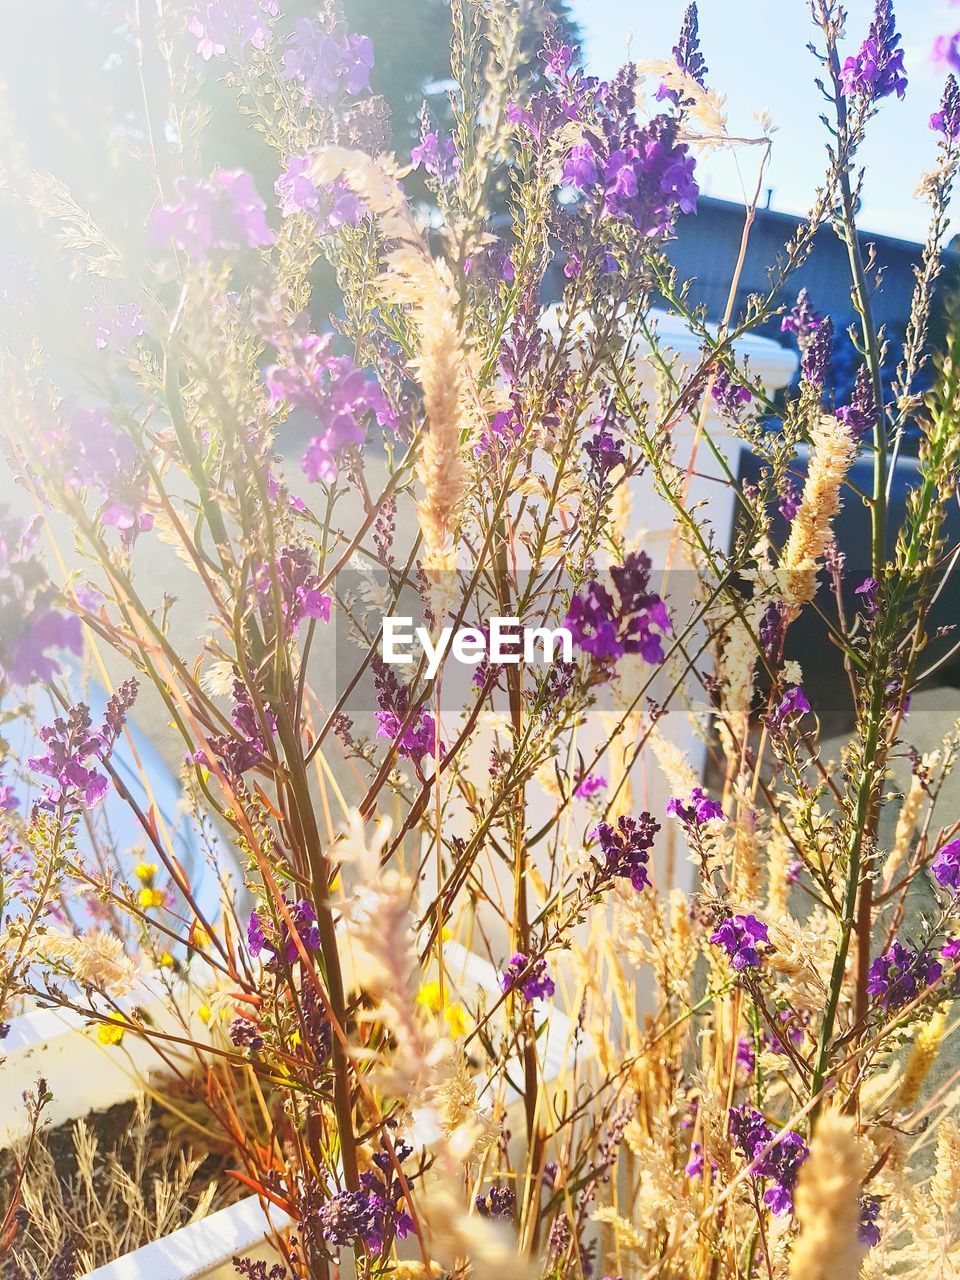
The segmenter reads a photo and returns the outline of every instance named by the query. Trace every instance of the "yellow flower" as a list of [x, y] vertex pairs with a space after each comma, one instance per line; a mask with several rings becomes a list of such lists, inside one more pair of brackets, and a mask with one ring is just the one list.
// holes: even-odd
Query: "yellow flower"
[[158, 868], [157, 864], [152, 863], [140, 862], [134, 869], [134, 874], [136, 878], [146, 885], [151, 885], [156, 875]]
[[445, 1008], [445, 1018], [449, 1032], [455, 1038], [463, 1037], [467, 1034], [470, 1024], [470, 1018], [460, 1004], [452, 1003]]
[[421, 986], [417, 996], [417, 1002], [433, 1014], [439, 1014], [442, 1006], [440, 990], [440, 984], [435, 981], [430, 981]]
[[174, 966], [174, 959], [168, 951], [163, 951], [158, 958], [158, 965], [162, 968], [172, 969]]
[[204, 949], [210, 945], [210, 936], [207, 930], [197, 921], [192, 927], [190, 940], [192, 945], [200, 949]]
[[111, 1014], [106, 1022], [101, 1023], [97, 1030], [97, 1038], [100, 1043], [106, 1045], [119, 1045], [124, 1037], [125, 1022], [121, 1014]]
[[470, 1023], [468, 1016], [460, 1004], [441, 1000], [440, 984], [434, 980], [421, 985], [416, 1002], [435, 1015], [443, 1014], [449, 1033], [455, 1037], [462, 1036], [467, 1033]]
[[139, 891], [138, 897], [141, 907], [148, 909], [162, 906], [164, 899], [163, 891], [155, 888], [145, 887]]
[[209, 1024], [212, 1014], [210, 1007], [206, 1004], [202, 1004], [197, 1010], [197, 1015], [204, 1024]]

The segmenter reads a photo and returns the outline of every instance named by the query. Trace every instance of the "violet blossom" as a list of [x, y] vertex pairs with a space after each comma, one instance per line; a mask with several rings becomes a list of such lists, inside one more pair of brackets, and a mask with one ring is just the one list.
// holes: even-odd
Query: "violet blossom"
[[960, 839], [956, 839], [941, 847], [929, 869], [940, 886], [949, 889], [955, 897], [960, 891]]
[[243, 170], [218, 169], [208, 178], [193, 182], [180, 178], [177, 183], [176, 203], [159, 206], [151, 220], [151, 236], [156, 243], [164, 244], [171, 240], [192, 258], [202, 262], [217, 254], [234, 252], [243, 248], [267, 246], [274, 242], [274, 235], [265, 220], [265, 206], [256, 189], [252, 175]]
[[288, 159], [283, 173], [274, 186], [281, 211], [285, 214], [306, 213], [313, 217], [316, 235], [320, 237], [336, 232], [344, 227], [357, 225], [366, 213], [365, 206], [342, 179], [318, 185], [311, 175], [312, 159], [307, 156], [293, 156]]
[[605, 822], [599, 824], [595, 832], [605, 859], [602, 872], [607, 876], [628, 879], [635, 890], [639, 892], [650, 886], [648, 865], [649, 854], [660, 826], [649, 813], [643, 812], [638, 819], [624, 815], [620, 816], [615, 827]]
[[800, 1167], [809, 1154], [808, 1148], [800, 1135], [789, 1129], [774, 1140], [776, 1132], [759, 1112], [745, 1105], [732, 1108], [729, 1113], [729, 1125], [730, 1133], [738, 1150], [754, 1167], [753, 1174], [772, 1183], [763, 1196], [763, 1200], [777, 1216], [783, 1216], [793, 1211], [793, 1196]]
[[788, 687], [778, 706], [772, 710], [767, 720], [768, 728], [775, 733], [783, 733], [786, 728], [794, 725], [802, 716], [811, 712], [811, 707], [801, 686], [793, 685]]
[[254, 590], [262, 608], [271, 606], [277, 592], [283, 619], [291, 635], [295, 637], [303, 619], [308, 618], [329, 622], [331, 597], [321, 590], [321, 581], [315, 570], [313, 560], [306, 548], [289, 545], [279, 551], [274, 561], [260, 563], [254, 575]]
[[954, 141], [960, 138], [960, 86], [954, 76], [950, 75], [947, 80], [944, 90], [939, 110], [930, 116], [930, 128], [944, 135], [945, 139], [949, 141]]
[[379, 709], [375, 713], [378, 724], [378, 736], [394, 742], [398, 755], [409, 759], [418, 765], [426, 757], [434, 757], [438, 751], [442, 755], [445, 749], [444, 743], [437, 741], [437, 726], [433, 717], [420, 707], [406, 724], [410, 709], [408, 688], [399, 682], [392, 669], [376, 655], [372, 664]]
[[411, 166], [422, 168], [441, 183], [448, 183], [459, 170], [460, 162], [453, 139], [448, 135], [442, 134], [435, 130], [422, 130], [420, 144], [412, 149], [410, 157]]
[[50, 652], [56, 650], [70, 651], [79, 657], [83, 648], [83, 636], [80, 618], [51, 607], [55, 592], [39, 559], [32, 554], [36, 544], [38, 521], [23, 522], [9, 516], [6, 507], [0, 507], [0, 686], [7, 683], [24, 688], [38, 681], [50, 680], [61, 668]]
[[607, 787], [608, 781], [604, 776], [594, 773], [586, 773], [580, 777], [574, 788], [574, 796], [579, 799], [588, 800]]
[[501, 978], [500, 985], [502, 991], [506, 994], [517, 989], [527, 1003], [531, 1002], [535, 999], [552, 997], [555, 992], [555, 984], [549, 974], [545, 957], [541, 957], [531, 963], [524, 953], [515, 953], [511, 958]]
[[712, 387], [712, 397], [722, 413], [735, 418], [742, 410], [752, 402], [753, 394], [749, 388], [734, 381], [729, 372], [724, 366], [716, 371]]
[[337, 31], [309, 18], [301, 18], [288, 39], [282, 67], [286, 78], [299, 83], [306, 97], [321, 102], [327, 102], [340, 95], [356, 95], [369, 90], [369, 75], [375, 61], [372, 43], [368, 36]]
[[[697, 4], [694, 0], [686, 8], [677, 44], [672, 49], [677, 66], [702, 88], [706, 87], [707, 66], [700, 46]], [[680, 104], [684, 102], [679, 92], [661, 84], [656, 95], [658, 100], [668, 99]]]
[[475, 1200], [475, 1206], [478, 1213], [481, 1217], [512, 1221], [516, 1208], [516, 1196], [514, 1191], [507, 1187], [493, 1187], [484, 1195], [476, 1195]]
[[610, 148], [589, 140], [574, 147], [565, 163], [562, 176], [564, 183], [597, 198], [606, 216], [631, 223], [641, 235], [655, 236], [669, 230], [677, 213], [695, 214], [699, 191], [694, 175], [695, 163], [685, 144], [676, 142], [676, 124], [669, 116], [658, 116], [642, 129], [633, 122], [628, 123], [619, 145]]
[[[281, 917], [277, 925], [268, 917], [255, 910], [249, 917], [247, 931], [247, 941], [250, 954], [256, 958], [266, 953], [265, 968], [276, 969], [281, 958], [289, 965], [300, 959], [300, 951], [285, 919]], [[305, 950], [309, 952], [315, 951], [321, 946], [316, 913], [311, 903], [302, 899], [291, 904], [285, 897], [293, 925]]]
[[849, 98], [858, 98], [866, 103], [877, 102], [895, 92], [900, 100], [905, 96], [907, 81], [903, 63], [903, 51], [898, 47], [902, 38], [896, 30], [892, 0], [877, 0], [874, 15], [867, 36], [856, 55], [847, 58], [841, 69], [842, 92]]
[[345, 450], [362, 444], [366, 437], [364, 424], [371, 415], [382, 425], [393, 425], [393, 416], [377, 381], [357, 369], [350, 357], [331, 354], [332, 333], [319, 335], [305, 330], [305, 317], [300, 316], [285, 334], [275, 334], [272, 339], [283, 362], [269, 366], [264, 375], [272, 407], [282, 403], [304, 410], [316, 419], [320, 432], [311, 438], [301, 462], [303, 472], [311, 482], [334, 483], [338, 476], [340, 463]]
[[698, 828], [709, 822], [722, 820], [724, 816], [722, 805], [708, 796], [700, 787], [696, 787], [691, 791], [689, 802], [685, 802], [679, 797], [669, 798], [666, 808], [667, 815], [676, 817], [686, 829]]
[[831, 368], [834, 332], [833, 321], [828, 317], [824, 317], [812, 334], [804, 348], [801, 360], [801, 379], [811, 386], [823, 390]]
[[786, 478], [778, 495], [778, 509], [782, 517], [789, 523], [793, 521], [800, 507], [802, 499], [802, 493], [790, 478]]
[[822, 318], [813, 307], [808, 290], [804, 287], [799, 292], [793, 308], [781, 320], [781, 332], [794, 334], [801, 343], [805, 344], [812, 334], [818, 330], [822, 323]]
[[749, 914], [735, 914], [724, 920], [711, 936], [709, 940], [712, 945], [719, 946], [726, 952], [735, 971], [740, 972], [746, 969], [759, 967], [761, 963], [761, 949], [768, 944], [768, 931], [766, 926], [754, 916]]
[[109, 788], [108, 778], [96, 768], [107, 760], [125, 724], [127, 715], [137, 693], [136, 680], [125, 681], [108, 701], [101, 728], [94, 732], [89, 706], [77, 703], [50, 725], [39, 729], [39, 737], [47, 750], [45, 754], [28, 758], [27, 764], [34, 771], [50, 779], [44, 786], [43, 808], [92, 809], [102, 800]]
[[672, 625], [660, 596], [649, 591], [650, 559], [642, 552], [630, 552], [621, 566], [610, 568], [610, 574], [617, 597], [597, 580], [592, 580], [583, 591], [572, 598], [564, 624], [570, 630], [573, 643], [601, 663], [613, 663], [626, 654], [639, 653], [648, 663], [657, 664], [663, 661], [662, 637], [671, 633]]
[[59, 425], [49, 434], [48, 449], [53, 465], [63, 467], [64, 477], [72, 486], [98, 491], [103, 500], [99, 515], [103, 524], [117, 528], [128, 541], [153, 527], [153, 516], [143, 509], [146, 498], [147, 478], [134, 441], [113, 423], [104, 409], [73, 409], [66, 411]]
[[862, 439], [872, 433], [877, 423], [878, 413], [874, 392], [872, 377], [866, 365], [862, 365], [857, 374], [850, 404], [837, 409], [836, 416], [854, 439]]
[[894, 1011], [909, 1003], [927, 987], [936, 982], [942, 975], [942, 966], [929, 951], [919, 948], [913, 948], [895, 939], [889, 950], [874, 959], [869, 970], [867, 992], [877, 998], [879, 1003], [886, 1011]]
[[864, 611], [869, 615], [875, 614], [877, 610], [877, 601], [879, 589], [879, 583], [873, 578], [868, 576], [855, 590], [854, 594], [863, 597]]
[[248, 44], [259, 50], [264, 48], [269, 34], [269, 17], [279, 16], [278, 0], [193, 0], [187, 19], [187, 31], [197, 39], [197, 52], [205, 60], [222, 57], [227, 54], [238, 55]]

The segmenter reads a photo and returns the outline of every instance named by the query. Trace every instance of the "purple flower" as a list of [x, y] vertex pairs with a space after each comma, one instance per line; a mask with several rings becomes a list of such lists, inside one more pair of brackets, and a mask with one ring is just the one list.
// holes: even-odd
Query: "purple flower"
[[386, 738], [395, 743], [398, 755], [410, 759], [417, 765], [426, 757], [435, 757], [438, 747], [441, 757], [445, 749], [443, 742], [437, 743], [437, 726], [432, 716], [420, 707], [404, 728], [409, 712], [409, 690], [398, 681], [392, 669], [377, 656], [373, 663], [375, 685], [378, 695], [379, 710], [375, 712], [378, 723], [378, 737]]
[[739, 1037], [737, 1044], [736, 1062], [738, 1067], [748, 1075], [753, 1073], [756, 1063], [756, 1055], [752, 1041], [745, 1037]]
[[684, 144], [676, 143], [676, 122], [668, 116], [656, 116], [643, 130], [631, 120], [616, 144], [609, 149], [598, 139], [579, 144], [572, 149], [563, 169], [563, 182], [597, 199], [604, 213], [612, 219], [630, 222], [641, 235], [657, 235], [667, 231], [678, 213], [695, 214], [699, 192], [694, 176], [695, 163]]
[[941, 887], [950, 889], [954, 895], [960, 892], [960, 839], [955, 839], [942, 847], [937, 854], [931, 866], [931, 872]]
[[410, 162], [415, 167], [423, 167], [425, 171], [442, 183], [450, 181], [460, 168], [460, 162], [453, 139], [434, 130], [421, 131], [421, 142], [411, 151]]
[[768, 726], [771, 731], [777, 733], [782, 733], [786, 727], [794, 725], [804, 714], [810, 713], [811, 709], [810, 705], [801, 686], [793, 685], [788, 688], [780, 703], [770, 714], [767, 721]]
[[318, 1213], [320, 1229], [323, 1237], [328, 1243], [340, 1246], [350, 1246], [365, 1245], [376, 1254], [382, 1250], [386, 1228], [385, 1218], [388, 1206], [380, 1196], [364, 1187], [354, 1191], [342, 1191], [320, 1206]]
[[676, 817], [686, 828], [698, 828], [708, 822], [722, 820], [724, 816], [722, 806], [719, 802], [710, 799], [701, 788], [695, 787], [691, 793], [689, 802], [685, 804], [679, 796], [669, 799], [666, 808], [667, 815]]
[[722, 413], [735, 418], [744, 407], [748, 406], [753, 401], [753, 395], [749, 388], [734, 382], [726, 368], [722, 367], [716, 371], [712, 388], [712, 396]]
[[950, 74], [946, 83], [939, 111], [932, 114], [930, 118], [930, 128], [943, 134], [947, 140], [953, 141], [960, 137], [960, 87], [955, 77]]
[[[693, 79], [701, 88], [705, 87], [708, 68], [700, 48], [697, 4], [694, 0], [686, 9], [677, 45], [672, 48], [673, 55], [678, 67]], [[681, 104], [681, 96], [679, 92], [661, 84], [657, 94], [657, 100], [668, 99]]]
[[196, 260], [203, 261], [216, 254], [234, 252], [245, 247], [267, 246], [273, 243], [275, 237], [265, 221], [265, 206], [258, 194], [252, 176], [245, 171], [220, 169], [209, 178], [191, 183], [182, 178], [177, 183], [177, 202], [157, 209], [151, 221], [151, 235], [156, 243], [163, 244], [170, 240]]
[[864, 598], [864, 608], [867, 614], [872, 615], [876, 613], [877, 609], [877, 597], [879, 589], [879, 584], [873, 577], [867, 577], [859, 587], [853, 593]]
[[612, 433], [606, 424], [607, 414], [597, 416], [594, 422], [598, 429], [594, 435], [582, 446], [590, 461], [589, 479], [592, 487], [599, 491], [603, 489], [612, 471], [618, 466], [625, 465], [626, 459], [622, 444]]
[[799, 509], [802, 498], [801, 490], [788, 478], [784, 480], [783, 485], [778, 495], [778, 509], [783, 518], [789, 523], [793, 521]]
[[761, 621], [758, 635], [764, 656], [768, 662], [773, 663], [779, 659], [784, 633], [784, 609], [781, 604], [773, 603], [768, 606]]
[[266, 368], [265, 381], [273, 406], [283, 403], [306, 411], [316, 419], [321, 431], [311, 438], [301, 462], [303, 472], [311, 482], [335, 483], [342, 454], [347, 448], [362, 445], [366, 437], [364, 423], [372, 415], [382, 425], [392, 425], [393, 417], [378, 383], [356, 368], [349, 356], [336, 356], [331, 353], [332, 333], [320, 335], [305, 331], [305, 317], [300, 316], [285, 334], [275, 333], [272, 338], [283, 361]]
[[308, 18], [301, 18], [288, 40], [283, 60], [285, 78], [299, 82], [306, 97], [326, 103], [340, 95], [355, 95], [369, 90], [369, 74], [374, 64], [373, 46], [369, 38], [363, 35], [335, 32]]
[[801, 376], [804, 381], [812, 386], [820, 389], [824, 387], [831, 367], [834, 331], [833, 321], [828, 317], [824, 317], [813, 332], [804, 348], [801, 361]]
[[648, 866], [649, 854], [660, 826], [649, 813], [645, 812], [638, 818], [620, 816], [615, 828], [604, 822], [599, 824], [595, 833], [605, 858], [603, 871], [606, 876], [628, 879], [638, 893], [650, 885]]
[[42, 727], [38, 733], [47, 750], [46, 755], [28, 758], [27, 763], [31, 769], [51, 779], [44, 787], [43, 808], [92, 809], [102, 800], [109, 787], [108, 779], [96, 769], [96, 765], [107, 760], [116, 741], [123, 729], [129, 709], [135, 699], [137, 690], [136, 680], [124, 682], [108, 702], [103, 723], [99, 731], [93, 731], [89, 707], [82, 703], [72, 706], [64, 717], [57, 717], [52, 725]]
[[859, 1223], [858, 1234], [860, 1242], [865, 1246], [871, 1248], [879, 1245], [881, 1234], [876, 1222], [882, 1207], [882, 1202], [878, 1197], [868, 1194], [861, 1197], [859, 1203]]
[[488, 428], [484, 429], [474, 449], [475, 457], [480, 458], [489, 455], [502, 454], [518, 441], [523, 434], [524, 427], [516, 408], [498, 411], [492, 419]]
[[777, 1216], [783, 1216], [793, 1211], [793, 1195], [800, 1167], [810, 1152], [800, 1135], [788, 1129], [771, 1147], [775, 1132], [760, 1113], [747, 1106], [731, 1108], [729, 1115], [729, 1129], [735, 1144], [741, 1153], [754, 1167], [754, 1174], [773, 1183], [764, 1194], [763, 1200]]
[[317, 185], [310, 173], [313, 161], [307, 156], [295, 156], [288, 159], [284, 172], [274, 185], [281, 211], [286, 214], [301, 212], [314, 216], [316, 235], [321, 236], [333, 233], [346, 226], [357, 225], [366, 213], [365, 207], [345, 182], [339, 179], [331, 183]]
[[612, 663], [627, 653], [639, 653], [650, 664], [663, 662], [662, 636], [670, 634], [672, 627], [663, 602], [658, 595], [649, 592], [650, 560], [643, 553], [631, 552], [622, 566], [611, 568], [610, 573], [618, 599], [596, 580], [591, 581], [584, 592], [572, 598], [564, 624], [570, 631], [574, 644], [601, 663]]
[[901, 38], [895, 27], [892, 0], [877, 0], [874, 17], [865, 40], [857, 55], [846, 58], [841, 71], [842, 90], [845, 96], [860, 99], [867, 103], [876, 102], [894, 93], [901, 99], [905, 96], [907, 81], [903, 63], [903, 51], [898, 48]]
[[856, 440], [872, 434], [877, 422], [877, 407], [874, 395], [873, 381], [868, 369], [865, 364], [858, 370], [850, 404], [837, 409], [836, 417]]
[[601, 775], [592, 773], [587, 773], [580, 778], [574, 789], [574, 796], [579, 799], [589, 799], [607, 787], [608, 783], [607, 779]]
[[328, 622], [330, 616], [331, 598], [320, 589], [320, 579], [315, 571], [312, 558], [306, 548], [290, 545], [281, 549], [273, 563], [263, 561], [254, 574], [254, 592], [263, 609], [272, 609], [275, 588], [279, 597], [282, 616], [292, 636], [296, 636], [301, 621], [306, 617]]
[[0, 507], [0, 687], [5, 682], [22, 687], [52, 678], [60, 669], [58, 662], [48, 654], [50, 650], [68, 650], [79, 656], [83, 648], [82, 626], [79, 618], [50, 607], [54, 592], [41, 561], [32, 554], [36, 541], [36, 522], [28, 523], [11, 518], [4, 507]]
[[784, 316], [781, 322], [781, 332], [794, 334], [801, 343], [805, 343], [809, 338], [821, 325], [822, 319], [813, 307], [807, 288], [802, 288], [791, 311]]
[[264, 1040], [258, 1029], [257, 1024], [247, 1017], [236, 1016], [232, 1019], [228, 1027], [228, 1034], [232, 1043], [235, 1047], [248, 1049], [255, 1053], [263, 1048]]
[[876, 996], [885, 1010], [894, 1011], [909, 1003], [923, 990], [942, 976], [942, 966], [929, 951], [911, 948], [896, 939], [888, 951], [875, 958], [869, 970], [867, 991], [870, 995]]
[[279, 13], [278, 0], [193, 0], [187, 19], [187, 31], [197, 39], [197, 51], [204, 60], [223, 57], [227, 52], [236, 57], [248, 44], [257, 49], [264, 49], [269, 32], [267, 17], [276, 17]]
[[67, 410], [60, 424], [48, 435], [47, 450], [53, 467], [61, 469], [65, 480], [72, 486], [98, 491], [103, 499], [98, 518], [106, 525], [116, 527], [128, 542], [153, 527], [153, 515], [143, 510], [147, 491], [147, 476], [134, 442], [111, 421], [104, 409], [74, 409]]
[[542, 957], [531, 963], [523, 953], [515, 953], [511, 959], [500, 981], [501, 990], [506, 994], [513, 990], [518, 989], [524, 1000], [530, 1002], [537, 998], [551, 998], [555, 991], [555, 985], [548, 972], [546, 959]]
[[[281, 918], [278, 924], [254, 910], [248, 920], [247, 935], [248, 949], [254, 958], [266, 953], [265, 968], [275, 969], [281, 957], [288, 964], [292, 964], [300, 958], [300, 951], [285, 919]], [[313, 952], [319, 949], [320, 939], [316, 913], [312, 905], [304, 899], [292, 904], [285, 898], [294, 927], [305, 950]]]
[[768, 943], [768, 928], [751, 914], [736, 914], [725, 919], [710, 938], [710, 943], [723, 948], [730, 959], [732, 968], [738, 972], [748, 968], [760, 967], [761, 961], [760, 947]]
[[499, 1219], [506, 1221], [512, 1221], [516, 1207], [516, 1196], [513, 1190], [507, 1187], [493, 1187], [484, 1195], [478, 1195], [475, 1199], [475, 1206], [480, 1217]]

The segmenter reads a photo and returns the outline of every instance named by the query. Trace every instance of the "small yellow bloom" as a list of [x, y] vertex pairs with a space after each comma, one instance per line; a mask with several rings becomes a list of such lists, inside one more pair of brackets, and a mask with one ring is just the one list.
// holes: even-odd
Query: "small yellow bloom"
[[97, 1038], [100, 1043], [106, 1045], [120, 1045], [124, 1035], [125, 1023], [121, 1014], [110, 1014], [108, 1021], [99, 1024], [97, 1031]]
[[417, 1002], [433, 1014], [439, 1014], [442, 1006], [439, 982], [431, 981], [425, 983], [421, 986], [417, 996]]
[[148, 886], [152, 884], [157, 872], [158, 868], [157, 864], [144, 862], [140, 862], [134, 869], [134, 874], [139, 881]]
[[164, 896], [162, 891], [155, 888], [145, 887], [139, 891], [138, 897], [141, 908], [148, 909], [163, 906]]
[[190, 940], [192, 945], [200, 949], [206, 949], [210, 943], [210, 936], [207, 930], [197, 921], [192, 927]]
[[162, 968], [172, 969], [174, 966], [174, 957], [167, 951], [163, 951], [158, 958], [158, 965]]
[[445, 1010], [445, 1017], [449, 1033], [455, 1038], [463, 1037], [467, 1034], [470, 1024], [470, 1019], [462, 1006], [456, 1003], [450, 1003]]
[[209, 1025], [210, 1019], [211, 1021], [212, 1012], [208, 1004], [202, 1004], [197, 1010], [197, 1015], [203, 1023]]

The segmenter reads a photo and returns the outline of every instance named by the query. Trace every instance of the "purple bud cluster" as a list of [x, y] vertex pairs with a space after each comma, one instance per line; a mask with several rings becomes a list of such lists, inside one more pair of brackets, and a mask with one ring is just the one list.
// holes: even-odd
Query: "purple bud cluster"
[[604, 874], [609, 877], [628, 879], [635, 890], [639, 892], [648, 887], [650, 883], [648, 867], [649, 853], [654, 844], [656, 834], [660, 829], [660, 825], [649, 813], [643, 812], [638, 819], [623, 815], [618, 818], [616, 828], [604, 822], [597, 827], [595, 833], [605, 858]]
[[601, 663], [614, 663], [625, 654], [639, 654], [650, 664], [663, 662], [662, 637], [671, 633], [671, 623], [661, 597], [649, 591], [650, 559], [641, 552], [631, 552], [621, 566], [611, 568], [610, 573], [616, 595], [596, 580], [592, 580], [582, 594], [578, 593], [572, 598], [564, 625], [569, 629], [574, 644]]

